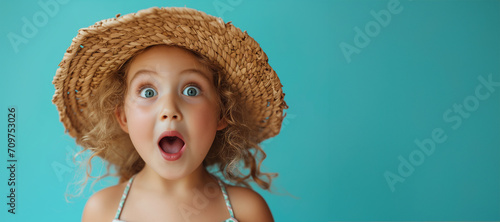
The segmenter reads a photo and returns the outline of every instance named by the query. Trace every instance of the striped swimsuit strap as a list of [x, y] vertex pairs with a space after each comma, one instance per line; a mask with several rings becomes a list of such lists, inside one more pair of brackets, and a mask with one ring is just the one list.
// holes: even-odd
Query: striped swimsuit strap
[[135, 176], [134, 174], [129, 180], [125, 188], [120, 201], [119, 206], [118, 208], [114, 219], [113, 222], [125, 222], [120, 220], [119, 220], [122, 210], [130, 189], [132, 183]]
[[234, 218], [234, 214], [231, 203], [229, 199], [229, 197], [227, 193], [226, 188], [222, 181], [221, 180], [217, 180], [221, 189], [226, 205], [230, 215], [230, 218], [227, 219], [223, 222], [236, 222], [238, 221]]

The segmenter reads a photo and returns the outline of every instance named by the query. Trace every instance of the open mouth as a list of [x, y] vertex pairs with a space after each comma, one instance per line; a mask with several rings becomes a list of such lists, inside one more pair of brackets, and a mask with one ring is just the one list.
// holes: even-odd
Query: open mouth
[[179, 153], [185, 144], [183, 140], [180, 138], [176, 136], [164, 136], [159, 142], [159, 146], [165, 153], [170, 154], [174, 154]]
[[163, 158], [168, 161], [174, 161], [180, 159], [186, 147], [185, 141], [180, 133], [176, 131], [166, 131], [159, 136], [158, 145], [160, 153]]

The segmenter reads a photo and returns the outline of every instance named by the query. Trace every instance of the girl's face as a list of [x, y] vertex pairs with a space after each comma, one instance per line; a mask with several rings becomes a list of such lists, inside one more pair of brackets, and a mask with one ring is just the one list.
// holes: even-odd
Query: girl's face
[[176, 179], [184, 177], [200, 167], [214, 140], [216, 131], [223, 129], [226, 125], [224, 121], [219, 119], [219, 107], [217, 103], [217, 94], [213, 82], [213, 73], [206, 67], [190, 52], [182, 48], [163, 46], [155, 46], [136, 56], [130, 64], [127, 74], [127, 89], [123, 108], [116, 111], [116, 115], [122, 129], [128, 133], [134, 146], [148, 167], [152, 169], [165, 179]]

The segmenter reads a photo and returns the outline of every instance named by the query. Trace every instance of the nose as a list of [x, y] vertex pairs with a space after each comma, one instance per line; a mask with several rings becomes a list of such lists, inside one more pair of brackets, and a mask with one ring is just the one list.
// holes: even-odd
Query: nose
[[167, 120], [178, 120], [178, 121], [182, 120], [182, 116], [176, 100], [173, 96], [168, 96], [168, 98], [164, 98], [162, 109], [160, 113], [160, 120], [164, 121]]

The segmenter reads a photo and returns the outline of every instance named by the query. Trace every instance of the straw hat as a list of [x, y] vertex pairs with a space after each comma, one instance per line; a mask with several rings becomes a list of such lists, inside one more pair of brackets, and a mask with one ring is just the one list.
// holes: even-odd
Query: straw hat
[[114, 72], [137, 51], [153, 45], [163, 44], [180, 46], [197, 52], [205, 56], [225, 70], [226, 74], [225, 79], [234, 91], [238, 92], [243, 103], [248, 107], [253, 121], [259, 128], [257, 139], [260, 142], [279, 133], [284, 115], [283, 111], [286, 107], [280, 81], [274, 70], [270, 66], [266, 55], [255, 40], [246, 33], [235, 27], [230, 23], [225, 23], [221, 19], [190, 8], [150, 8], [119, 17], [100, 21], [90, 27], [80, 29], [77, 36], [73, 40], [57, 70], [53, 83], [56, 89], [53, 100], [60, 114], [60, 119], [70, 136], [80, 138], [86, 133], [84, 125], [89, 124], [87, 118], [89, 111], [87, 107], [88, 99], [96, 89], [104, 77]]

